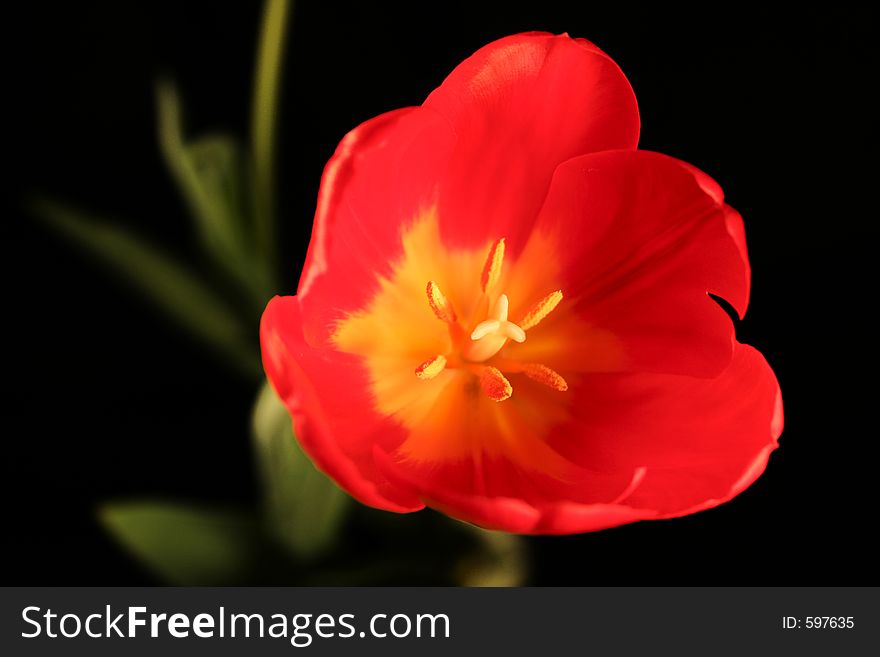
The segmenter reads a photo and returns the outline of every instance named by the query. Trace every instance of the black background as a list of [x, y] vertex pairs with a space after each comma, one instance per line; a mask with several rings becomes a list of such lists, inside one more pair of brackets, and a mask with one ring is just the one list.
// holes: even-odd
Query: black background
[[[280, 183], [286, 293], [293, 293], [304, 256], [322, 167], [345, 131], [382, 111], [419, 103], [459, 61], [489, 41], [513, 32], [540, 29], [586, 37], [608, 52], [627, 74], [639, 98], [643, 147], [689, 160], [716, 178], [744, 217], [753, 267], [753, 304], [737, 335], [763, 352], [779, 376], [786, 407], [786, 429], [766, 474], [736, 500], [717, 509], [678, 520], [638, 524], [584, 536], [529, 538], [534, 554], [533, 584], [876, 584], [873, 531], [876, 521], [876, 313], [877, 209], [865, 198], [875, 183], [873, 156], [867, 144], [877, 113], [867, 94], [875, 79], [868, 15], [839, 7], [789, 12], [715, 3], [694, 9], [603, 2], [457, 3], [336, 3], [301, 0], [295, 9], [281, 108]], [[93, 521], [94, 504], [106, 499], [148, 495], [246, 503], [256, 498], [246, 431], [253, 389], [154, 313], [140, 298], [24, 212], [19, 202], [27, 192], [47, 192], [119, 220], [185, 259], [196, 258], [195, 239], [156, 145], [152, 84], [159, 74], [171, 74], [184, 94], [191, 133], [215, 129], [246, 135], [260, 2], [149, 2], [30, 3], [4, 17], [5, 188], [9, 207], [3, 219], [3, 476], [6, 486], [4, 584], [134, 584], [154, 581], [117, 549]]]

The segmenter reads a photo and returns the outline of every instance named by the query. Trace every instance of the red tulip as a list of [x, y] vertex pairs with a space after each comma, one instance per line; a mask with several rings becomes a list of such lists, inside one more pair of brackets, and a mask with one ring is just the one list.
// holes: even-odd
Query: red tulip
[[614, 61], [590, 43], [566, 36], [532, 33], [507, 37], [486, 46], [459, 65], [422, 106], [389, 112], [362, 124], [344, 138], [324, 172], [310, 247], [296, 297], [272, 298], [264, 314], [260, 333], [267, 376], [291, 413], [298, 438], [317, 466], [364, 504], [405, 513], [429, 506], [481, 526], [522, 533], [571, 533], [595, 530], [638, 520], [680, 516], [717, 505], [740, 493], [761, 474], [782, 430], [781, 396], [775, 376], [758, 351], [736, 342], [732, 321], [709, 293], [726, 299], [742, 317], [748, 302], [750, 274], [741, 215], [724, 203], [720, 186], [692, 166], [664, 155], [636, 150], [640, 121], [633, 91]]

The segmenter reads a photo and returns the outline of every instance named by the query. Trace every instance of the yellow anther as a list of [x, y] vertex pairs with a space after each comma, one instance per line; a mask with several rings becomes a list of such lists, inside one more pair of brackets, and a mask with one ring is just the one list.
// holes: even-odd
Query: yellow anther
[[432, 379], [445, 369], [448, 360], [442, 355], [438, 355], [421, 363], [415, 370], [415, 374], [419, 379], [428, 380]]
[[568, 389], [568, 385], [564, 378], [552, 369], [542, 364], [527, 364], [523, 366], [523, 371], [529, 378], [558, 391], [563, 392]]
[[560, 289], [549, 294], [533, 306], [519, 323], [519, 326], [524, 330], [528, 330], [534, 328], [556, 308], [563, 298], [563, 294]]
[[455, 324], [458, 320], [454, 309], [452, 305], [441, 291], [435, 281], [428, 281], [426, 289], [429, 305], [439, 319], [450, 324]]
[[492, 245], [482, 272], [481, 281], [482, 290], [486, 292], [490, 291], [496, 284], [500, 277], [503, 264], [505, 249], [505, 238], [501, 238]]
[[490, 366], [486, 366], [483, 370], [480, 376], [480, 385], [487, 396], [494, 401], [502, 401], [507, 399], [512, 395], [513, 389], [510, 383], [497, 368]]

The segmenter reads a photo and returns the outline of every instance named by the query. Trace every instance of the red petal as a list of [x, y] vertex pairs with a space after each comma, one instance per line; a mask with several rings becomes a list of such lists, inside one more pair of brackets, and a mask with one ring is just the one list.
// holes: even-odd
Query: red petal
[[527, 233], [546, 195], [555, 166], [572, 157], [596, 151], [637, 147], [640, 120], [635, 96], [625, 76], [610, 58], [589, 42], [543, 33], [513, 35], [488, 44], [458, 66], [423, 104], [448, 120], [458, 138], [440, 197], [441, 223], [447, 243], [480, 247], [485, 241], [499, 237], [516, 238], [519, 230]]
[[712, 468], [674, 469], [648, 471], [643, 483], [625, 503], [632, 508], [649, 508], [656, 511], [658, 518], [680, 517], [711, 508], [730, 500], [751, 485], [765, 470], [770, 455], [777, 445], [771, 444], [766, 446], [749, 460], [732, 462]]
[[729, 364], [733, 352], [734, 332], [730, 318], [707, 292], [726, 298], [742, 315], [748, 302], [749, 270], [741, 221], [737, 213], [720, 202], [720, 188], [690, 166], [663, 155], [641, 151], [615, 151], [575, 157], [558, 168], [538, 222], [538, 228], [555, 235], [562, 246], [562, 289], [588, 322], [615, 335], [622, 342], [628, 370], [715, 376]]
[[[519, 533], [561, 533], [545, 529], [560, 523], [559, 517], [576, 508], [581, 516], [583, 508], [607, 509], [600, 514], [607, 523], [595, 529], [633, 521], [651, 514], [645, 511], [614, 507], [612, 503], [628, 489], [633, 473], [610, 474], [581, 472], [582, 480], [578, 483], [554, 480], [540, 473], [527, 471], [503, 459], [460, 462], [446, 465], [422, 466], [397, 461], [389, 454], [377, 448], [374, 455], [376, 463], [388, 478], [403, 488], [417, 491], [421, 499], [429, 506], [452, 516], [487, 528]], [[613, 522], [612, 518], [628, 518]]]
[[367, 377], [357, 359], [328, 349], [314, 349], [305, 342], [302, 331], [299, 303], [297, 297], [276, 297], [270, 301], [261, 321], [261, 341], [264, 366], [270, 382], [290, 412], [298, 440], [317, 466], [351, 494], [365, 504], [392, 511], [407, 512], [421, 509], [424, 505], [404, 490], [390, 485], [373, 464], [372, 451], [375, 444], [392, 450], [402, 439], [401, 430], [388, 419], [378, 416], [372, 408]]
[[[448, 515], [488, 528], [493, 528], [518, 533], [527, 533], [537, 522], [539, 514], [533, 506], [521, 499], [508, 497], [477, 495], [469, 490], [458, 491], [452, 481], [447, 480], [434, 487], [434, 495], [425, 489], [424, 471], [420, 473], [402, 466], [386, 452], [377, 448], [374, 452], [375, 461], [385, 475], [400, 486], [408, 488], [416, 487], [430, 507], [444, 512]], [[462, 468], [475, 469], [469, 464], [463, 464]]]
[[324, 170], [310, 245], [298, 291], [303, 317], [303, 330], [310, 345], [322, 345], [333, 322], [344, 311], [362, 307], [377, 289], [379, 275], [387, 273], [401, 249], [400, 232], [434, 202], [438, 183], [447, 161], [453, 138], [446, 124], [435, 114], [415, 108], [406, 108], [381, 115], [357, 127], [344, 138]]
[[602, 149], [635, 147], [638, 136], [638, 114], [634, 94], [620, 70], [607, 56], [587, 42], [547, 33], [511, 36], [488, 45], [460, 65], [422, 106], [386, 113], [359, 126], [343, 139], [324, 171], [309, 252], [298, 291], [306, 340], [316, 346], [325, 343], [328, 329], [343, 311], [362, 307], [377, 287], [377, 274], [386, 274], [400, 251], [400, 231], [437, 202], [444, 241], [481, 246], [486, 239], [528, 233], [544, 198], [555, 166], [571, 156]]
[[737, 344], [731, 365], [715, 379], [659, 374], [610, 374], [586, 376], [568, 391], [578, 396], [570, 423], [560, 428], [550, 440], [552, 446], [568, 458], [586, 467], [611, 473], [646, 466], [647, 476], [625, 502], [630, 505], [667, 511], [673, 507], [681, 509], [709, 499], [725, 497], [738, 478], [769, 448], [774, 448], [782, 427], [782, 408], [779, 387], [774, 374], [760, 353], [748, 346]]
[[397, 462], [382, 448], [375, 449], [375, 461], [387, 478], [403, 489], [415, 490], [430, 507], [485, 527], [520, 533], [566, 534], [597, 530], [643, 519], [679, 516], [715, 506], [740, 493], [761, 474], [782, 430], [782, 403], [776, 378], [758, 351], [739, 344], [730, 367], [717, 379], [651, 374], [627, 375], [592, 375], [577, 389], [579, 414], [551, 436], [551, 447], [588, 468], [600, 468], [607, 473], [573, 469], [581, 480], [552, 482], [539, 473], [525, 472], [500, 459], [429, 467]]
[[728, 232], [738, 249], [745, 268], [746, 288], [735, 307], [740, 318], [743, 319], [748, 302], [750, 290], [751, 270], [747, 252], [744, 227], [742, 217], [736, 210], [725, 204], [723, 190], [717, 182], [706, 174], [692, 165], [679, 160], [679, 162], [693, 174], [701, 188], [715, 200], [717, 204], [722, 205]]
[[590, 532], [609, 528], [646, 519], [654, 519], [659, 515], [648, 510], [638, 509], [618, 504], [581, 504], [561, 502], [544, 510], [540, 520], [530, 533], [537, 534], [570, 534]]

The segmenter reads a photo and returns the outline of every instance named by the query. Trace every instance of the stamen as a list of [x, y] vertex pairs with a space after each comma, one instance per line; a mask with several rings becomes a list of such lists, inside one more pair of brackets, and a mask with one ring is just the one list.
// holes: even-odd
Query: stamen
[[527, 364], [523, 366], [523, 371], [529, 378], [558, 391], [563, 392], [568, 389], [568, 385], [564, 378], [552, 369], [542, 364]]
[[480, 385], [487, 396], [494, 401], [502, 401], [507, 399], [512, 395], [513, 389], [510, 383], [497, 368], [490, 366], [486, 366], [483, 370], [480, 377]]
[[493, 245], [489, 252], [481, 277], [481, 284], [483, 292], [487, 292], [493, 288], [500, 278], [503, 262], [505, 250], [505, 242], [504, 238], [500, 238]]
[[563, 294], [560, 289], [549, 294], [537, 303], [528, 311], [523, 319], [519, 322], [519, 326], [524, 330], [528, 330], [534, 328], [556, 308], [563, 298]]
[[458, 320], [454, 309], [452, 305], [441, 291], [435, 281], [428, 281], [426, 289], [429, 305], [439, 319], [449, 324], [455, 324]]
[[419, 379], [426, 380], [432, 379], [445, 369], [448, 360], [442, 355], [439, 355], [427, 360], [419, 365], [415, 370], [415, 374]]

